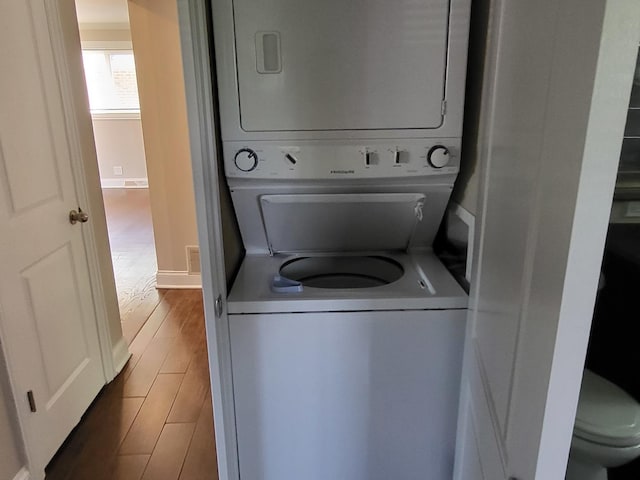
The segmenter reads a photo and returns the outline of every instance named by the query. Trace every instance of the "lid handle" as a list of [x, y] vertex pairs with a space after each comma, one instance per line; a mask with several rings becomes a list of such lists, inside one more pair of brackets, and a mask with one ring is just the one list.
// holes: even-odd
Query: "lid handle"
[[424, 198], [417, 200], [414, 210], [415, 214], [419, 222], [423, 220], [423, 214]]

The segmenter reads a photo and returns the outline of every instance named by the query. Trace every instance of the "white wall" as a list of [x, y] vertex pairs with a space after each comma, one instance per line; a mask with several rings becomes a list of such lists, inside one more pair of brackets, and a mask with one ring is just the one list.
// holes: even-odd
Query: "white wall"
[[[93, 116], [93, 125], [100, 176], [103, 186], [117, 186], [118, 181], [124, 181], [124, 179], [147, 179], [147, 172], [142, 127], [140, 118], [104, 116]], [[122, 167], [122, 175], [116, 175], [113, 169], [117, 166]]]
[[128, 5], [133, 48], [136, 61], [138, 86], [149, 181], [151, 209], [159, 274], [158, 285], [168, 285], [170, 278], [177, 278], [192, 285], [190, 276], [186, 275], [187, 269], [186, 245], [198, 245], [187, 117], [176, 0], [129, 0]]
[[82, 23], [78, 26], [83, 47], [89, 46], [99, 48], [107, 42], [111, 43], [111, 47], [117, 46], [130, 48], [131, 40], [131, 35], [128, 23], [122, 24], [108, 24]]
[[[147, 174], [142, 127], [139, 114], [98, 114], [92, 115], [93, 126], [100, 177], [103, 186], [122, 186], [126, 180], [135, 179], [147, 179]], [[132, 49], [131, 34], [128, 24], [80, 24], [80, 33], [83, 49]], [[121, 166], [123, 171], [122, 175], [114, 174], [113, 166]]]

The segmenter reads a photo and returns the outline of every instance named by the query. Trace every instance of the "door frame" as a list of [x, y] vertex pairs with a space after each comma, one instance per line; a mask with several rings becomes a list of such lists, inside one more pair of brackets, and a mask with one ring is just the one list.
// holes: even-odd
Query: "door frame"
[[211, 18], [206, 0], [177, 0], [190, 141], [191, 157], [201, 259], [202, 280], [208, 356], [213, 362], [209, 361], [214, 414], [218, 475], [221, 480], [239, 480], [239, 471], [231, 365], [231, 350], [229, 338], [229, 325], [226, 306], [227, 292], [218, 178], [219, 174], [218, 123], [216, 114], [217, 100], [215, 96], [212, 59]]
[[[72, 20], [59, 7], [60, 0], [44, 0], [47, 8], [49, 27], [63, 106], [70, 149], [72, 153], [71, 161], [79, 205], [84, 205], [91, 215], [91, 221], [84, 225], [91, 228], [83, 228], [83, 240], [87, 254], [88, 266], [102, 356], [103, 370], [106, 384], [114, 379], [129, 358], [128, 346], [124, 337], [113, 339], [109, 330], [109, 317], [108, 300], [104, 293], [106, 287], [116, 287], [112, 277], [106, 281], [103, 275], [104, 266], [100, 261], [98, 246], [100, 242], [108, 242], [108, 238], [99, 238], [96, 231], [96, 221], [104, 218], [104, 205], [100, 194], [99, 206], [92, 199], [88, 185], [101, 185], [85, 167], [88, 162], [94, 163], [97, 169], [97, 159], [94, 148], [92, 158], [86, 158], [82, 148], [82, 123], [91, 124], [86, 87], [84, 91], [82, 101], [78, 101], [79, 94], [73, 88], [72, 72], [74, 71], [70, 58], [74, 54], [65, 43], [65, 34], [73, 33], [77, 40], [77, 53], [81, 55], [81, 48], [76, 16], [73, 20], [76, 32], [64, 31], [69, 28], [65, 21]], [[100, 217], [96, 220], [94, 210], [97, 206], [102, 210]], [[86, 85], [83, 76], [81, 84]], [[90, 141], [95, 145], [93, 136]]]
[[[478, 281], [481, 273], [487, 193], [491, 187], [488, 177], [492, 158], [490, 146], [485, 145], [479, 156], [479, 188], [472, 286], [459, 416], [455, 479], [464, 480], [465, 456], [499, 458], [485, 473], [486, 478], [528, 478], [535, 479], [560, 478], [566, 470], [603, 251], [614, 188], [624, 125], [621, 111], [626, 113], [638, 46], [639, 9], [631, 1], [607, 2], [604, 6], [591, 2], [589, 13], [602, 21], [595, 58], [590, 60], [593, 70], [589, 111], [578, 131], [584, 134], [583, 148], [571, 156], [570, 132], [565, 131], [567, 105], [557, 101], [570, 88], [560, 73], [562, 63], [583, 39], [576, 38], [563, 20], [576, 8], [583, 8], [578, 0], [559, 2], [558, 22], [563, 26], [556, 41], [550, 81], [553, 91], [549, 95], [536, 195], [525, 262], [526, 268], [513, 374], [514, 382], [510, 388], [507, 421], [529, 417], [539, 421], [534, 430], [511, 424], [504, 438], [481, 432], [476, 442], [467, 444], [463, 441], [476, 435], [477, 417], [488, 418], [498, 432], [498, 416], [489, 401], [488, 382], [476, 358], [477, 351], [473, 344], [475, 326], [474, 317], [479, 304]], [[495, 64], [501, 60], [500, 29], [504, 1], [490, 1], [485, 73], [479, 139], [491, 134], [497, 77]], [[557, 248], [567, 252], [565, 264], [555, 263], [555, 271], [563, 271], [552, 284], [541, 284], [544, 257], [551, 263], [557, 259], [547, 256], [551, 238], [558, 243]], [[566, 172], [554, 172], [558, 158], [572, 162], [575, 184], [567, 183], [561, 193], [566, 196], [566, 204], [558, 206], [554, 178], [568, 178]], [[554, 211], [553, 219], [561, 222], [554, 224], [549, 221], [549, 211]], [[527, 386], [527, 392], [516, 391], [518, 384]], [[541, 309], [543, 305], [549, 307], [550, 313]], [[529, 452], [526, 458], [519, 452]]]
[[[82, 226], [82, 237], [87, 259], [87, 265], [100, 350], [100, 358], [105, 384], [111, 382], [123, 368], [130, 357], [128, 345], [122, 334], [114, 339], [110, 330], [110, 317], [119, 312], [117, 296], [105, 294], [110, 291], [115, 294], [115, 283], [112, 270], [106, 271], [112, 264], [106, 265], [99, 255], [100, 246], [108, 248], [108, 237], [99, 234], [98, 221], [102, 227], [102, 231], [106, 232], [106, 223], [101, 195], [91, 196], [89, 186], [100, 186], [97, 176], [97, 160], [94, 146], [92, 155], [87, 156], [86, 143], [94, 144], [94, 137], [88, 138], [87, 131], [80, 126], [85, 122], [90, 122], [86, 89], [84, 95], [74, 88], [74, 74], [79, 71], [73, 67], [72, 57], [81, 50], [74, 2], [62, 5], [60, 0], [27, 0], [43, 2], [44, 6], [62, 104], [74, 186], [78, 203], [90, 214], [91, 221]], [[16, 365], [12, 365], [11, 360], [2, 345], [6, 345], [10, 339], [6, 336], [3, 318], [0, 314], [0, 355], [6, 368], [8, 391], [6, 396], [14, 400], [15, 414], [15, 433], [20, 437], [14, 439], [21, 444], [16, 446], [22, 451], [29, 477], [34, 480], [43, 478], [45, 465], [36, 465], [26, 433], [26, 424], [29, 411], [26, 395], [17, 390], [15, 379]], [[86, 167], [95, 164], [94, 172]], [[72, 49], [77, 43], [77, 53]], [[84, 76], [80, 81], [84, 86]]]

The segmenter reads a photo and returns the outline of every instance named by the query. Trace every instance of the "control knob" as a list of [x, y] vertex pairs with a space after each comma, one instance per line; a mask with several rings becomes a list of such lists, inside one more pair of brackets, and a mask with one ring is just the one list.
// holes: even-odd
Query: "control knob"
[[243, 148], [236, 153], [234, 159], [235, 166], [240, 170], [245, 172], [249, 172], [253, 170], [257, 167], [258, 162], [258, 158], [256, 153], [252, 150], [248, 148]]
[[430, 165], [434, 168], [441, 168], [445, 166], [449, 163], [450, 159], [450, 153], [448, 149], [444, 146], [440, 145], [436, 145], [430, 149], [427, 155], [427, 159]]

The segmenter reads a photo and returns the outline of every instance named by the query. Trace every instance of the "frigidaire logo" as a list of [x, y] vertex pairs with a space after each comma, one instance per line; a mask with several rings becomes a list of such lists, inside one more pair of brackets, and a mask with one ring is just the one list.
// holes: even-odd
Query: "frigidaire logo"
[[333, 174], [353, 174], [356, 172], [353, 170], [331, 170], [330, 173]]

